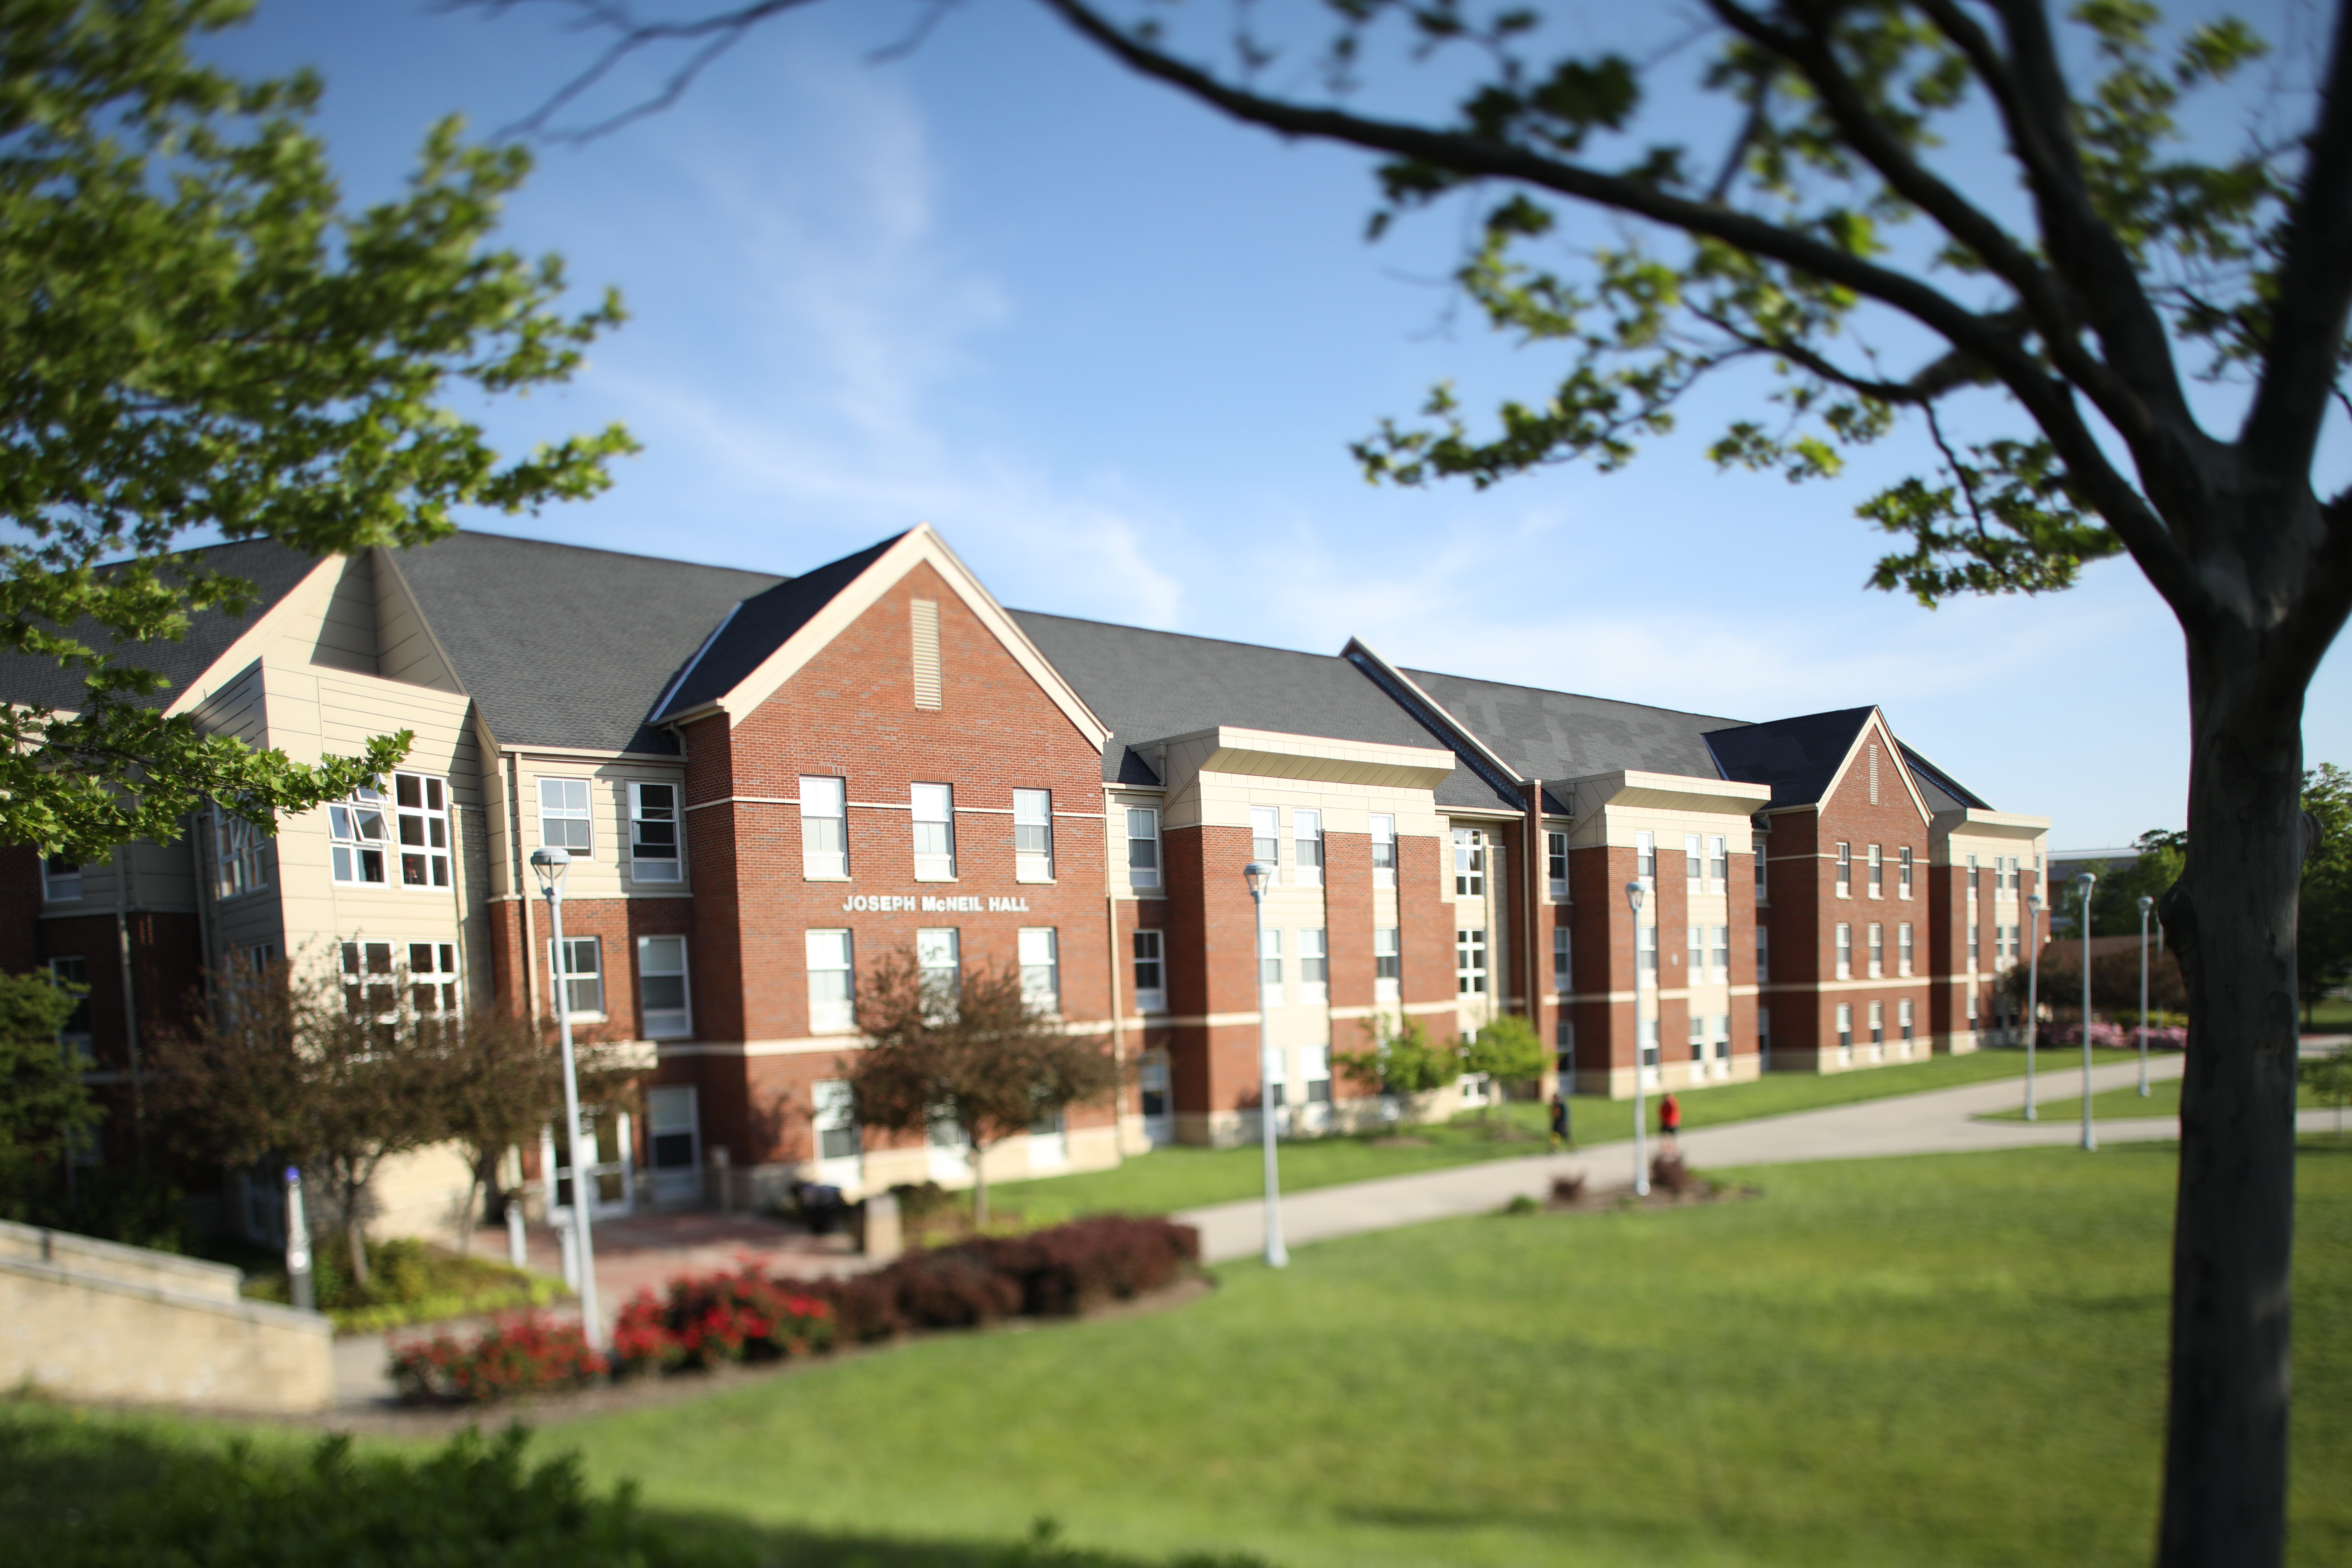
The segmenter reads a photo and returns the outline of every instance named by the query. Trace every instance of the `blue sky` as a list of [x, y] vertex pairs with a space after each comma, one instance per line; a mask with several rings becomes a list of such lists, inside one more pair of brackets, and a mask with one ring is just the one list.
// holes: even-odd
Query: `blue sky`
[[[1686, 411], [1683, 430], [1616, 475], [1560, 468], [1487, 490], [1370, 489], [1345, 447], [1452, 374], [1472, 396], [1540, 395], [1554, 366], [1490, 338], [1437, 288], [1460, 227], [1440, 214], [1367, 247], [1368, 159], [1247, 132], [1118, 71], [1018, 0], [979, 0], [903, 61], [867, 58], [911, 7], [824, 5], [770, 28], [717, 64], [677, 108], [583, 146], [548, 146], [504, 233], [518, 249], [560, 252], [582, 286], [618, 285], [634, 314], [569, 389], [490, 413], [499, 438], [515, 445], [621, 419], [646, 446], [604, 498], [485, 527], [630, 551], [794, 573], [929, 520], [1009, 605], [1335, 653], [1354, 634], [1398, 662], [1755, 720], [1876, 701], [1906, 738], [2001, 807], [2050, 815], [2057, 847], [2107, 846], [2185, 818], [2186, 700], [2179, 638], [2168, 613], [2127, 563], [2101, 563], [2069, 595], [1918, 606], [1862, 587], [1881, 542], [1851, 510], [1916, 451], [1895, 443], [1827, 486], [1716, 472], [1701, 446], [1755, 391], [1727, 384]], [[587, 56], [552, 8], [452, 16], [413, 0], [264, 0], [257, 18], [209, 50], [248, 73], [314, 65], [329, 86], [320, 122], [354, 199], [389, 193], [435, 117], [457, 110], [487, 134], [536, 108]], [[2352, 764], [2352, 677], [2339, 647], [2311, 690], [2306, 756]], [[625, 81], [600, 106], [633, 101]]]

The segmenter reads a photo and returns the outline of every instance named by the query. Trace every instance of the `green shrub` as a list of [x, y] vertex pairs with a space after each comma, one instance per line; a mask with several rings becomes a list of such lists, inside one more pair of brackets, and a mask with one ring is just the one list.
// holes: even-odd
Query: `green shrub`
[[[346, 1260], [335, 1246], [313, 1249], [313, 1283], [317, 1303], [344, 1332], [367, 1332], [452, 1318], [546, 1306], [568, 1294], [558, 1281], [482, 1258], [457, 1257], [410, 1237], [367, 1244], [372, 1280], [364, 1289], [351, 1281]], [[279, 1269], [256, 1272], [249, 1277], [244, 1292], [251, 1298], [284, 1302], [290, 1299], [287, 1277]]]

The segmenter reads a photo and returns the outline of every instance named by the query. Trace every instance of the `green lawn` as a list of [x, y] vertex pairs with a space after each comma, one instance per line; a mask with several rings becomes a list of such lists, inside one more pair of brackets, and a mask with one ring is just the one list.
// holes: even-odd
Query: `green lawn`
[[[2179, 1116], [2181, 1084], [2179, 1079], [2151, 1082], [2148, 1098], [2140, 1098], [2136, 1085], [2095, 1093], [2092, 1103], [2095, 1120]], [[2079, 1081], [2075, 1098], [2039, 1104], [2040, 1119], [2045, 1121], [2079, 1119]], [[2315, 1110], [2326, 1108], [2307, 1084], [2298, 1089], [2298, 1110]], [[2021, 1108], [1987, 1114], [1980, 1120], [2022, 1121]]]
[[2313, 1009], [2312, 1032], [2324, 1034], [2352, 1033], [2352, 998], [2332, 997], [2317, 1003]]
[[[983, 1568], [1049, 1516], [1093, 1564], [1163, 1563], [1183, 1552], [1247, 1552], [1278, 1568], [1429, 1564], [1596, 1568], [2143, 1563], [2149, 1558], [2160, 1455], [2173, 1150], [2129, 1144], [2089, 1157], [2065, 1148], [1772, 1168], [1762, 1200], [1669, 1212], [1477, 1217], [1302, 1247], [1286, 1272], [1232, 1265], [1214, 1296], [1164, 1313], [925, 1342], [677, 1405], [566, 1424], [542, 1442], [578, 1449], [599, 1481], [631, 1479], [682, 1538], [751, 1541], [776, 1565]], [[2300, 1165], [2292, 1563], [2316, 1568], [2352, 1558], [2352, 1144], [2308, 1140]], [[0, 1405], [0, 1529], [20, 1542], [135, 1474], [157, 1443], [218, 1443], [218, 1432]]]
[[[992, 1207], [1028, 1224], [1044, 1224], [1097, 1212], [1159, 1213], [1255, 1196], [1263, 1192], [1262, 1152], [1255, 1144], [1223, 1151], [1177, 1146], [1134, 1157], [1112, 1170], [1002, 1184], [992, 1188]], [[1829, 1076], [1790, 1073], [1680, 1093], [1685, 1130], [1948, 1088], [2023, 1074], [2022, 1050], [1985, 1050]], [[1428, 1146], [1381, 1146], [1387, 1135], [1372, 1134], [1284, 1142], [1280, 1171], [1285, 1190], [1307, 1189], [1543, 1152], [1542, 1141], [1502, 1142], [1493, 1139], [1474, 1111], [1447, 1125], [1409, 1130]], [[1633, 1103], [1579, 1096], [1571, 1101], [1572, 1127], [1581, 1140], [1596, 1142], [1631, 1136]], [[1540, 1133], [1547, 1125], [1548, 1107], [1515, 1101], [1496, 1112], [1523, 1132]], [[2137, 1060], [2133, 1051], [2095, 1051], [2101, 1065]], [[2050, 1071], [2051, 1056], [2043, 1051], [2040, 1068]], [[1658, 1096], [1652, 1095], [1648, 1106], [1654, 1119]]]

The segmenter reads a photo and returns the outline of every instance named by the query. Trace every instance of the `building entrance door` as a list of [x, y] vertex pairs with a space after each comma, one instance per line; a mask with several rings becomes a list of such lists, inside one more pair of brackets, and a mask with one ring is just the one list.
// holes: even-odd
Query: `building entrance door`
[[1170, 1064], [1165, 1051], [1146, 1052], [1139, 1061], [1139, 1085], [1143, 1130], [1149, 1142], [1156, 1148], [1173, 1142], [1173, 1121]]
[[[592, 1161], [588, 1173], [593, 1219], [629, 1214], [634, 1206], [635, 1171], [631, 1118], [627, 1112], [583, 1108]], [[552, 1188], [551, 1214], [569, 1215], [573, 1199], [569, 1142], [551, 1127], [542, 1131], [542, 1168], [551, 1173]]]

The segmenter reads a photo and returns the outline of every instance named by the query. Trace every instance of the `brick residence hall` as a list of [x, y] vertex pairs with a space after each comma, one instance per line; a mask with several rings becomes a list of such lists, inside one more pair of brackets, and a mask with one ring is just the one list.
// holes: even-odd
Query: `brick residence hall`
[[[362, 797], [281, 822], [272, 837], [208, 816], [173, 845], [137, 844], [89, 866], [0, 848], [0, 970], [47, 967], [92, 987], [76, 1030], [112, 1093], [136, 1075], [140, 1038], [173, 1026], [233, 953], [407, 975], [423, 1001], [547, 1009], [559, 993], [580, 1027], [634, 1044], [646, 1070], [636, 1113], [599, 1117], [596, 1194], [609, 1209], [707, 1201], [718, 1178], [746, 1202], [809, 1177], [857, 1192], [908, 1180], [968, 1181], [969, 1152], [953, 1141], [862, 1136], [841, 1079], [856, 975], [883, 952], [911, 946], [926, 967], [1005, 963], [1125, 1065], [1118, 1105], [1081, 1109], [990, 1153], [992, 1176], [1101, 1167], [1156, 1143], [1254, 1138], [1266, 1100], [1301, 1134], [1381, 1113], [1329, 1060], [1363, 1045], [1376, 1012], [1462, 1033], [1505, 1011], [1535, 1022], [1578, 1093], [1630, 1096], [1636, 1079], [1682, 1091], [1777, 1070], [1842, 1072], [1978, 1046], [2046, 849], [2047, 819], [1998, 811], [1902, 742], [1873, 706], [1754, 723], [1395, 667], [1359, 640], [1328, 657], [1003, 608], [928, 525], [792, 578], [467, 531], [424, 550], [307, 560], [263, 541], [211, 549], [209, 563], [261, 589], [247, 618], [207, 615], [156, 655], [172, 712], [304, 761], [406, 727], [417, 737], [405, 767]], [[446, 1231], [466, 1188], [460, 1159], [416, 1155], [379, 1181], [381, 1230]], [[571, 850], [561, 982], [526, 858], [542, 844]], [[79, 688], [70, 673], [14, 658], [0, 675], [7, 700], [62, 708]], [[1259, 953], [1242, 866], [1277, 861]], [[230, 1198], [264, 1232], [273, 1185], [232, 1178]], [[114, 1115], [93, 1158], [129, 1159], [130, 1117]], [[516, 1152], [509, 1180], [552, 1167], [553, 1142]], [[1478, 1102], [1487, 1088], [1466, 1079], [1439, 1106]], [[1622, 890], [1637, 876], [1650, 891], [1637, 923]], [[1260, 1013], [1275, 1047], [1260, 1070]]]

